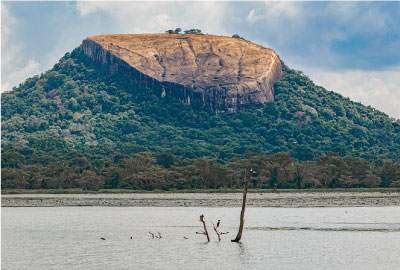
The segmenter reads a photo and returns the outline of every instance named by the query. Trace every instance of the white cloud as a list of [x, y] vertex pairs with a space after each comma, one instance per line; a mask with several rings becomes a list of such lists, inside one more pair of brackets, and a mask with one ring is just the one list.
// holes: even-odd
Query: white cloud
[[268, 18], [280, 17], [284, 16], [290, 19], [297, 19], [300, 14], [301, 14], [302, 10], [302, 4], [298, 2], [291, 2], [281, 1], [277, 2], [273, 1], [269, 2], [269, 1], [265, 3], [265, 7], [266, 11], [265, 16]]
[[76, 9], [81, 16], [87, 16], [95, 13], [104, 12], [111, 16], [119, 29], [126, 33], [138, 33], [163, 32], [168, 29], [178, 27], [185, 28], [199, 28], [206, 32], [210, 32], [224, 34], [223, 20], [224, 14], [224, 7], [228, 3], [220, 2], [212, 2], [207, 1], [203, 2], [190, 2], [189, 6], [187, 2], [76, 2]]
[[276, 22], [279, 17], [279, 22], [283, 17], [292, 20], [297, 20], [302, 11], [302, 4], [294, 2], [274, 2], [266, 1], [263, 9], [258, 10], [254, 9], [250, 10], [246, 18], [246, 19], [251, 25], [257, 21], [261, 20], [265, 20], [269, 22]]
[[256, 16], [256, 9], [251, 9], [247, 17], [246, 16], [246, 20], [250, 23], [250, 25], [255, 23], [257, 21], [261, 20], [265, 18], [265, 14], [257, 14]]
[[253, 23], [255, 20], [255, 15], [254, 17], [255, 13], [255, 9], [254, 9], [250, 10], [250, 11], [246, 19], [248, 21], [251, 23]]
[[341, 71], [323, 71], [315, 69], [307, 69], [307, 67], [301, 67], [300, 70], [303, 70], [315, 83], [324, 87], [329, 90], [337, 92], [354, 101], [360, 102], [365, 105], [370, 105], [373, 107], [385, 112], [391, 117], [400, 118], [400, 77], [398, 76], [400, 73], [400, 65], [390, 70], [380, 71], [366, 71], [356, 70], [339, 72]]
[[1, 93], [10, 90], [14, 86], [28, 78], [40, 72], [40, 64], [33, 59], [26, 60], [21, 56], [21, 52], [23, 48], [23, 46], [19, 44], [12, 43], [11, 38], [14, 33], [11, 31], [17, 22], [10, 12], [7, 6], [3, 3], [1, 3], [1, 13], [2, 17], [1, 19], [2, 23], [1, 27], [2, 35], [1, 46], [2, 44], [2, 52], [6, 51], [6, 54], [2, 53], [1, 58]]
[[[15, 19], [11, 16], [8, 8], [2, 1], [1, 4], [1, 50], [3, 53], [3, 49], [8, 45], [9, 38], [11, 34], [12, 25], [15, 23]], [[5, 73], [3, 71], [3, 67], [5, 67], [9, 65], [10, 64], [13, 57], [17, 48], [14, 48], [12, 54], [9, 53], [5, 55], [1, 55], [2, 70], [1, 79], [1, 92], [2, 92], [11, 88], [10, 83], [9, 81], [4, 81], [4, 77]]]
[[15, 22], [15, 18], [14, 18], [11, 16], [7, 6], [2, 2], [1, 5], [1, 43], [3, 48], [3, 44], [7, 44], [9, 37], [11, 33], [12, 26]]
[[153, 16], [150, 18], [148, 26], [152, 29], [160, 27], [162, 27], [162, 29], [169, 29], [173, 28], [177, 24], [171, 17], [166, 14], [159, 14], [154, 16]]
[[[80, 1], [76, 3], [76, 8], [80, 15], [82, 16], [86, 16], [92, 13], [94, 13], [99, 9], [98, 5], [93, 5], [89, 2], [87, 1]], [[102, 3], [107, 3], [105, 2], [99, 2], [99, 4]]]
[[36, 74], [40, 73], [40, 64], [36, 61], [32, 59], [30, 59], [24, 66], [16, 68], [13, 70], [7, 70], [5, 73], [6, 80], [2, 80], [1, 85], [1, 92], [8, 91], [14, 86], [28, 78], [31, 77]]

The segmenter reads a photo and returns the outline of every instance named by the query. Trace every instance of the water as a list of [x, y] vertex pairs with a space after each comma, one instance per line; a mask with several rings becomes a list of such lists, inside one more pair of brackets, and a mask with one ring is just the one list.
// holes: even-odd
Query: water
[[[41, 269], [248, 269], [399, 269], [400, 231], [400, 207], [327, 208], [246, 208], [246, 227], [240, 244], [230, 242], [236, 235], [239, 221], [240, 209], [236, 208], [132, 207], [62, 207], [24, 208], [2, 208], [2, 269]], [[205, 235], [194, 234], [203, 227], [199, 221], [199, 214], [204, 214], [206, 221], [221, 219], [221, 231], [229, 231], [219, 243], [210, 223], [208, 228], [211, 236], [211, 242], [207, 244]], [[161, 231], [162, 239], [152, 239], [149, 231], [156, 233]]]

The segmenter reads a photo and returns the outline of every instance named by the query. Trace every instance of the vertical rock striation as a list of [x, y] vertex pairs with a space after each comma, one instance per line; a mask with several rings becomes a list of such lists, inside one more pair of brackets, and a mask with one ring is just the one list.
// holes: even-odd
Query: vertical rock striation
[[240, 39], [221, 36], [190, 34], [186, 35], [172, 34], [142, 34], [138, 35], [101, 35], [88, 38], [83, 41], [84, 52], [98, 64], [108, 64], [111, 72], [124, 72], [133, 83], [137, 83], [152, 89], [159, 97], [173, 96], [187, 104], [195, 103], [218, 113], [233, 113], [248, 108], [260, 108], [267, 101], [273, 101], [274, 97], [273, 83], [282, 78], [282, 70], [280, 61], [274, 51], [253, 43]]

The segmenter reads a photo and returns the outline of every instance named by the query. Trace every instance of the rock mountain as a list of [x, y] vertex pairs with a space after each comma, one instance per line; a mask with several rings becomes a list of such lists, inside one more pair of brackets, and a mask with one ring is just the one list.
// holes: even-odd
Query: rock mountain
[[281, 62], [273, 50], [261, 46], [242, 39], [223, 36], [190, 34], [183, 35], [177, 34], [119, 34], [117, 35], [104, 35], [89, 37], [83, 41], [84, 53], [99, 64], [108, 64], [111, 72], [125, 73], [132, 83], [137, 83], [152, 89], [159, 97], [172, 96], [187, 104], [196, 103], [217, 113], [234, 113], [247, 108], [261, 108], [265, 102], [274, 100], [274, 93], [273, 84], [282, 78], [282, 71]]
[[121, 158], [141, 152], [162, 153], [171, 154], [184, 160], [200, 157], [209, 157], [223, 162], [233, 158], [240, 158], [248, 151], [264, 153], [291, 152], [297, 159], [310, 160], [332, 151], [344, 156], [349, 155], [362, 157], [368, 159], [389, 158], [400, 161], [400, 123], [377, 110], [352, 101], [313, 83], [311, 79], [299, 71], [290, 69], [278, 58], [274, 51], [242, 39], [221, 36], [188, 34], [142, 34], [138, 35], [104, 35], [87, 38], [73, 51], [65, 54], [51, 70], [28, 79], [10, 92], [3, 93], [1, 99], [2, 111], [2, 165], [16, 168], [21, 164], [46, 166], [55, 162], [64, 162], [79, 154], [87, 157], [95, 168], [105, 168], [109, 160], [117, 161]]

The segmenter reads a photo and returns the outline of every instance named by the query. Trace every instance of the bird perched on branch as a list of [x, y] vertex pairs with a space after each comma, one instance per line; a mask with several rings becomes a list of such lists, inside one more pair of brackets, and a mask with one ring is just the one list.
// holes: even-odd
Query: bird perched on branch
[[218, 220], [217, 224], [217, 228], [218, 228], [220, 224], [220, 220]]

